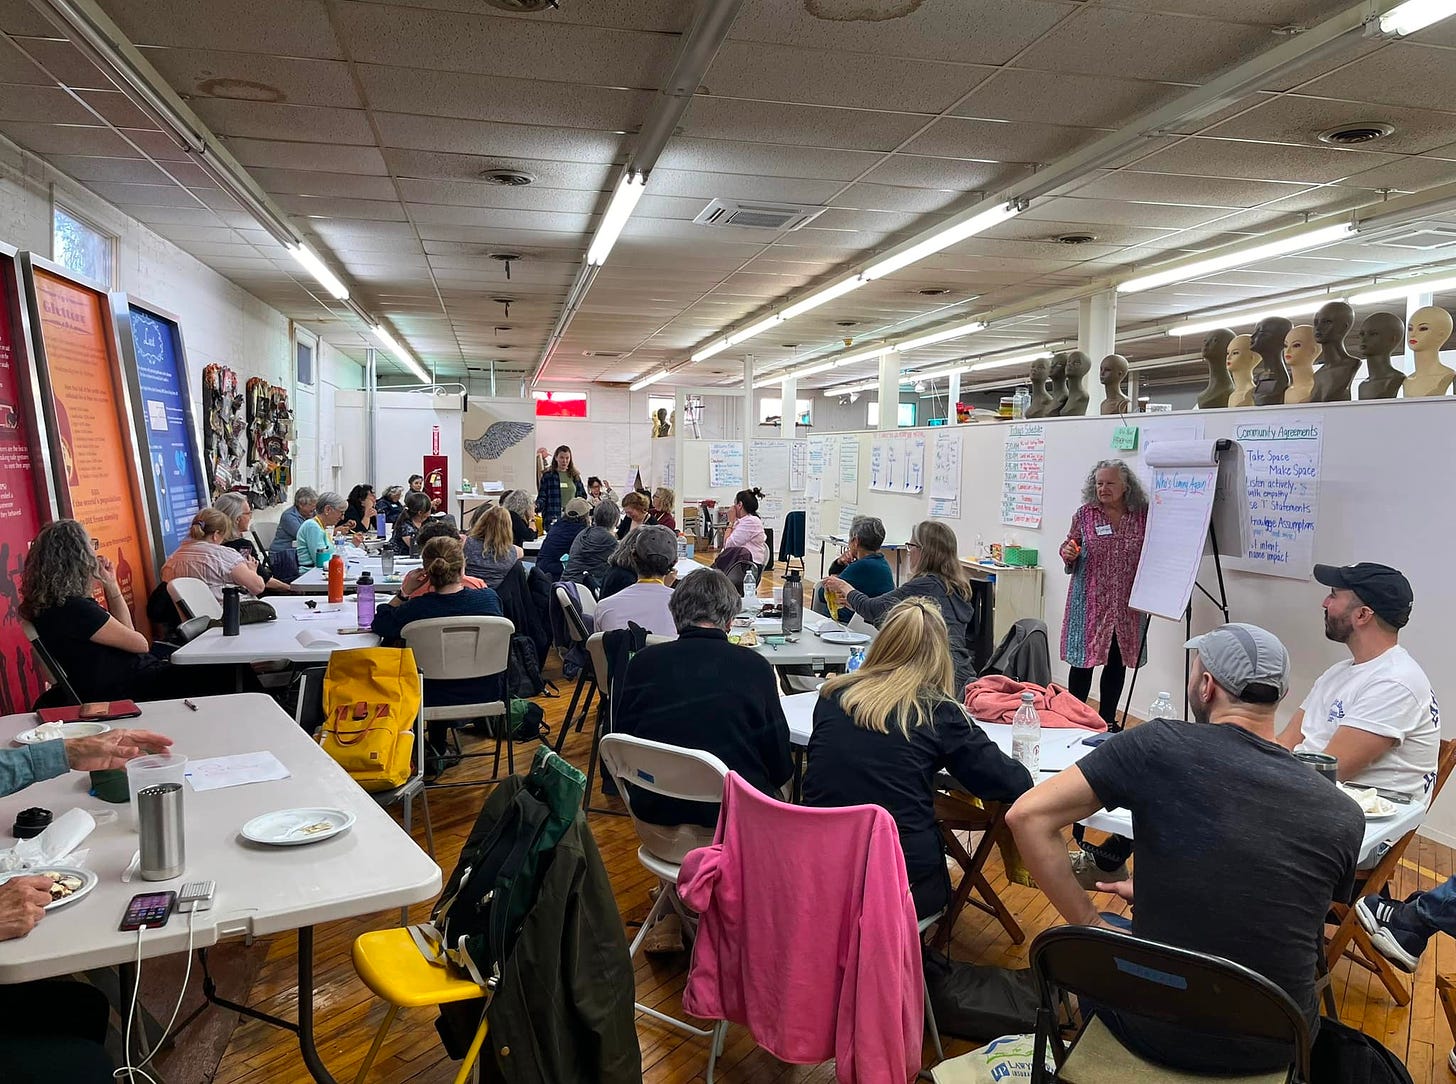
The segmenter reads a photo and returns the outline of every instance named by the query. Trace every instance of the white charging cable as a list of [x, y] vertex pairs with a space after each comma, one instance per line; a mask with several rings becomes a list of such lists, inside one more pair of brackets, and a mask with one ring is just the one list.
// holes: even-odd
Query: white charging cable
[[165, 1044], [166, 1039], [177, 1019], [190, 980], [194, 931], [193, 922], [195, 911], [188, 911], [187, 965], [173, 1012], [162, 1034], [145, 1059], [138, 1065], [132, 1066], [131, 1030], [137, 1007], [141, 980], [142, 954], [142, 936], [148, 928], [144, 923], [138, 929], [134, 984], [132, 996], [126, 1019], [123, 1051], [126, 1064], [114, 1071], [113, 1076], [118, 1080], [125, 1078], [130, 1084], [134, 1084], [139, 1076], [149, 1084], [157, 1084], [156, 1079], [143, 1071]]

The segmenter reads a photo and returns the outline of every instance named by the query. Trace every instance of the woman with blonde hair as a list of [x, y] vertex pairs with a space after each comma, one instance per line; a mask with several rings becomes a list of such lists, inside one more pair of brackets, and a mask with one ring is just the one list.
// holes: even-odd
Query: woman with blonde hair
[[463, 543], [467, 574], [478, 578], [492, 588], [497, 588], [524, 553], [513, 542], [513, 526], [510, 511], [498, 505], [488, 509], [476, 519]]
[[937, 605], [947, 630], [950, 656], [953, 662], [956, 691], [958, 698], [976, 677], [969, 647], [978, 617], [972, 601], [970, 581], [959, 559], [957, 539], [950, 527], [940, 521], [928, 520], [916, 524], [907, 545], [912, 578], [893, 591], [877, 596], [866, 595], [838, 576], [828, 576], [822, 582], [824, 590], [836, 593], [854, 613], [878, 627], [889, 612], [902, 600], [915, 597], [927, 598]]
[[664, 526], [673, 531], [677, 530], [674, 512], [675, 500], [675, 492], [667, 486], [658, 486], [652, 493], [650, 499], [650, 509], [647, 520], [647, 524]]
[[160, 571], [164, 584], [180, 578], [195, 578], [205, 583], [220, 602], [224, 587], [235, 585], [255, 595], [262, 594], [267, 584], [259, 574], [256, 555], [248, 556], [224, 544], [233, 530], [233, 520], [216, 508], [204, 508], [195, 515], [189, 529], [189, 536], [168, 559]]
[[934, 810], [935, 776], [945, 769], [973, 796], [1010, 803], [1034, 785], [1026, 769], [1005, 755], [971, 719], [959, 702], [945, 622], [931, 598], [905, 599], [888, 611], [860, 669], [832, 677], [820, 688], [803, 785], [804, 803], [813, 807], [877, 804], [893, 815], [899, 831], [910, 888], [918, 916], [923, 919], [946, 907], [950, 888]]

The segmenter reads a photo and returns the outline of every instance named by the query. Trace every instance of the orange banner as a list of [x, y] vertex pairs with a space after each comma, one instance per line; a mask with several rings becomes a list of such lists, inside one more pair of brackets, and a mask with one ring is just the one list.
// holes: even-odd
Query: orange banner
[[131, 611], [133, 626], [145, 633], [149, 628], [145, 613], [146, 598], [154, 583], [142, 493], [138, 491], [130, 426], [125, 419], [125, 394], [109, 328], [105, 294], [35, 267], [33, 281], [39, 320], [37, 329], [53, 406], [52, 439], [59, 455], [54, 465], [62, 514], [79, 520], [99, 543], [98, 552], [115, 563], [119, 585]]

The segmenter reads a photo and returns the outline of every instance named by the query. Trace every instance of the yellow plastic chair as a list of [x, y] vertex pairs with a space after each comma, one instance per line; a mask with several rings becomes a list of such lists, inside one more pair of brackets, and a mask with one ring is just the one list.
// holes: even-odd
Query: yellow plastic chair
[[[425, 959], [405, 928], [364, 933], [353, 944], [353, 962], [359, 977], [375, 994], [389, 1003], [389, 1008], [355, 1080], [355, 1084], [363, 1083], [400, 1009], [439, 1005], [485, 997], [487, 991], [475, 982], [455, 977], [450, 971]], [[483, 1015], [466, 1055], [454, 1080], [454, 1084], [464, 1084], [469, 1079], [487, 1034], [487, 1021]]]

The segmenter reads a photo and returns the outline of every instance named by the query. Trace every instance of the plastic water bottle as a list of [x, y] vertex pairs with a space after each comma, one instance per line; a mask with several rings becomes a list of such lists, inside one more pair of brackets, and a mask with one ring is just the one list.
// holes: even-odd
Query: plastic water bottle
[[1012, 722], [1012, 758], [1024, 766], [1034, 779], [1038, 776], [1041, 739], [1041, 725], [1039, 715], [1034, 706], [1034, 695], [1030, 692], [1024, 692]]
[[367, 570], [362, 572], [357, 581], [356, 590], [357, 614], [357, 627], [367, 629], [371, 626], [376, 610], [376, 589], [371, 573]]
[[746, 572], [743, 583], [743, 597], [745, 608], [754, 612], [758, 610], [761, 604], [757, 598], [758, 586], [758, 580], [754, 568], [750, 567]]
[[327, 580], [328, 602], [332, 604], [342, 603], [344, 594], [344, 581], [345, 563], [343, 558], [337, 551], [330, 559], [327, 565]]
[[786, 634], [794, 634], [802, 631], [803, 609], [803, 583], [798, 570], [792, 570], [787, 574], [782, 591], [782, 631]]
[[1160, 690], [1148, 710], [1147, 720], [1176, 718], [1174, 706], [1170, 692]]

